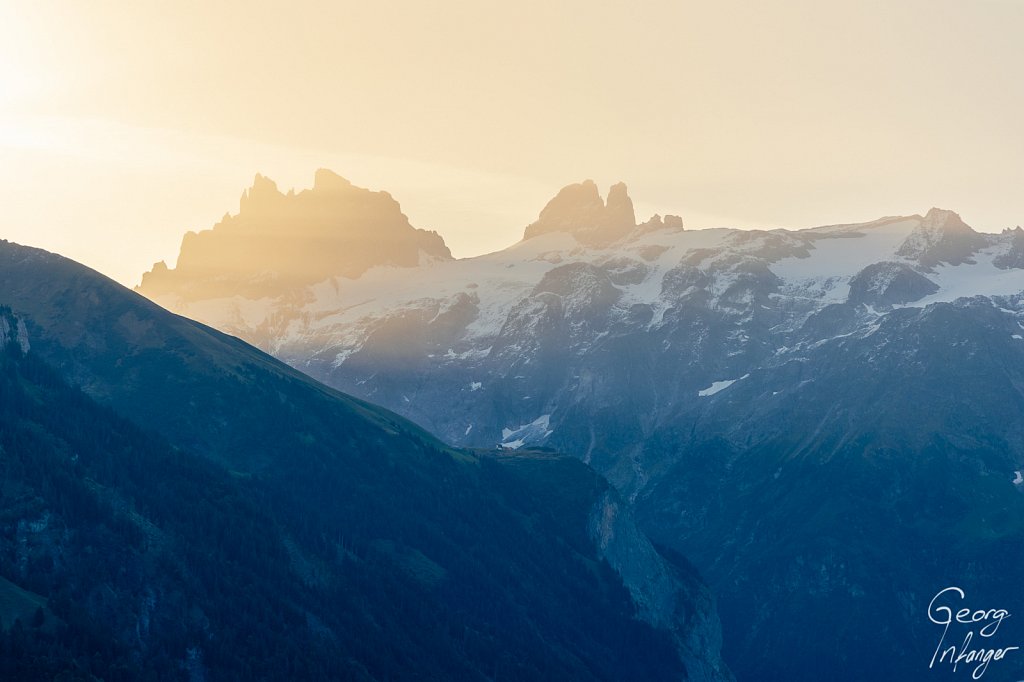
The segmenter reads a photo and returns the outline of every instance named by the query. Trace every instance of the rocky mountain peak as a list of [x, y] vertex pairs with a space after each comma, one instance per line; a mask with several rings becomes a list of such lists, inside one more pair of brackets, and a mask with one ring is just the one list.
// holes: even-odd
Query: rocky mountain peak
[[240, 199], [239, 212], [260, 210], [275, 203], [284, 197], [273, 180], [257, 173], [254, 178], [252, 186], [244, 191]]
[[922, 225], [926, 226], [931, 229], [965, 229], [973, 232], [973, 229], [966, 225], [962, 220], [959, 214], [951, 210], [933, 207], [925, 215]]
[[636, 226], [634, 209], [625, 184], [620, 182], [610, 187], [607, 202], [601, 198], [597, 185], [589, 179], [581, 183], [572, 184], [562, 188], [540, 213], [538, 220], [525, 229], [524, 240], [553, 232], [567, 232], [575, 236], [580, 242], [594, 246], [605, 246], [629, 234]]
[[594, 223], [604, 221], [605, 204], [594, 181], [589, 179], [579, 183], [571, 184], [564, 187], [545, 206], [540, 213], [538, 221], [531, 226], [528, 231], [532, 228], [536, 231], [542, 227], [549, 228], [543, 231], [564, 230], [570, 231], [579, 228], [584, 228]]
[[328, 169], [320, 168], [315, 172], [314, 179], [313, 191], [318, 192], [331, 192], [351, 190], [356, 189], [349, 180]]
[[627, 186], [624, 183], [620, 182], [612, 186], [609, 191], [606, 203], [606, 212], [608, 221], [612, 224], [626, 226], [636, 226], [636, 221], [633, 203], [628, 194]]
[[998, 268], [1005, 269], [1024, 268], [1024, 231], [1019, 225], [1015, 228], [1005, 230], [1000, 237], [1005, 244], [1003, 252], [994, 258], [993, 262]]
[[914, 261], [928, 270], [941, 262], [956, 265], [971, 261], [972, 254], [987, 243], [985, 237], [966, 224], [957, 213], [946, 209], [932, 208], [898, 249], [897, 256]]
[[242, 194], [238, 215], [228, 215], [210, 229], [185, 234], [175, 269], [157, 263], [144, 277], [138, 291], [153, 298], [170, 292], [185, 299], [257, 294], [276, 295], [295, 286], [305, 286], [337, 276], [355, 278], [374, 266], [413, 267], [428, 259], [451, 259], [450, 251], [437, 233], [414, 228], [390, 194], [357, 187], [341, 176], [327, 169], [317, 170], [312, 190], [282, 194], [274, 181], [257, 173], [252, 186]]

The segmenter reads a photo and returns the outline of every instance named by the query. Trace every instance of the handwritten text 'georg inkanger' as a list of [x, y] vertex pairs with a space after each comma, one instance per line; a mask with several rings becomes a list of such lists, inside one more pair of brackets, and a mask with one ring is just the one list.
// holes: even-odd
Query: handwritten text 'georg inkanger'
[[[936, 664], [948, 663], [955, 672], [960, 663], [975, 666], [972, 673], [972, 679], [979, 680], [984, 675], [992, 661], [1000, 661], [1011, 651], [1019, 650], [1019, 646], [1009, 646], [1001, 648], [970, 648], [976, 631], [980, 637], [988, 639], [994, 637], [1003, 621], [1011, 615], [1007, 609], [975, 609], [964, 607], [965, 593], [961, 588], [951, 586], [939, 591], [930, 602], [928, 609], [928, 617], [932, 622], [943, 626], [943, 631], [928, 668], [933, 668]], [[947, 645], [946, 640], [950, 627], [954, 622], [968, 628], [961, 646]]]

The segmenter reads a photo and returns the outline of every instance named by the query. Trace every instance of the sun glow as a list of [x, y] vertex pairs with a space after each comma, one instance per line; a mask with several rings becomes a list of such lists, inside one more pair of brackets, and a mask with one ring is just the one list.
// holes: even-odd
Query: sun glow
[[1024, 104], [1017, 29], [1024, 21], [1020, 2], [936, 3], [932, 0], [848, 3], [778, 0], [751, 3], [662, 0], [646, 3], [524, 0], [513, 5], [450, 0], [440, 3], [298, 0], [289, 3], [203, 2], [145, 3], [0, 0], [0, 236], [62, 251], [129, 284], [158, 259], [174, 256], [182, 230], [210, 227], [258, 171], [287, 187], [302, 187], [316, 167], [330, 167], [360, 186], [391, 191], [417, 227], [438, 230], [459, 257], [492, 251], [516, 240], [555, 188], [590, 177], [605, 187], [621, 179], [631, 186], [639, 215], [681, 213], [688, 226], [791, 227], [909, 214], [935, 204], [956, 208], [977, 230], [994, 231], [1021, 223], [1024, 143], [1017, 118]]
[[16, 13], [16, 8], [12, 6], [0, 7], [0, 113], [4, 113], [10, 105], [34, 94], [42, 89], [44, 78], [34, 59], [32, 36], [25, 31], [26, 23]]
[[16, 101], [32, 91], [32, 82], [28, 75], [18, 69], [16, 64], [12, 64], [4, 60], [0, 65], [0, 107], [6, 106], [8, 103]]

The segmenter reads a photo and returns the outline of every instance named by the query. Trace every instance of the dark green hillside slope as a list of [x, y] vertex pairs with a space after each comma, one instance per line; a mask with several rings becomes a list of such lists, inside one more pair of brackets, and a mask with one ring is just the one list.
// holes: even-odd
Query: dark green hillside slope
[[[605, 481], [574, 462], [561, 480], [568, 508], [548, 509], [529, 483], [529, 469], [451, 449], [393, 414], [331, 391], [230, 337], [168, 313], [80, 266], [43, 252], [5, 244], [0, 249], [0, 300], [8, 303], [0, 392], [0, 578], [47, 601], [43, 627], [22, 621], [5, 625], [3, 665], [11, 679], [71, 674], [71, 679], [338, 679], [685, 679], [708, 679], [707, 669], [727, 679], [717, 655], [717, 621], [703, 587], [693, 577], [669, 568], [670, 585], [654, 596], [679, 601], [670, 620], [642, 616], [652, 611], [604, 556], [588, 522], [609, 496]], [[691, 645], [708, 640], [707, 651]]]

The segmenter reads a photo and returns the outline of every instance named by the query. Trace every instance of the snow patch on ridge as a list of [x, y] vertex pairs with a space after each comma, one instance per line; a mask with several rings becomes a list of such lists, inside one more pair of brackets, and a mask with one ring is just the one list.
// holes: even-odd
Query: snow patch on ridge
[[929, 278], [940, 287], [940, 291], [907, 305], [914, 307], [924, 307], [932, 303], [951, 302], [963, 297], [984, 296], [988, 297], [1013, 295], [1024, 291], [1024, 272], [1017, 268], [1005, 269], [998, 268], [993, 261], [1003, 251], [998, 245], [980, 250], [973, 255], [974, 263], [965, 263], [958, 265], [942, 263], [935, 266]]
[[517, 429], [504, 428], [502, 432], [502, 440], [499, 446], [503, 449], [516, 450], [526, 445], [537, 445], [544, 441], [553, 432], [549, 429], [551, 414], [546, 414], [539, 417], [528, 424], [520, 425]]
[[716, 394], [726, 389], [738, 381], [745, 379], [749, 377], [749, 373], [747, 373], [737, 379], [715, 381], [708, 387], [697, 392], [699, 397], [708, 397]]
[[770, 265], [770, 270], [785, 282], [784, 291], [792, 295], [818, 299], [824, 304], [845, 302], [849, 295], [849, 279], [868, 266], [881, 261], [895, 259], [895, 253], [903, 242], [920, 223], [920, 218], [909, 218], [902, 220], [883, 222], [875, 225], [839, 226], [804, 231], [816, 237], [809, 243], [810, 257], [790, 257], [781, 259]]
[[346, 349], [336, 354], [335, 358], [332, 363], [332, 367], [336, 368], [340, 366], [354, 353], [356, 349]]

